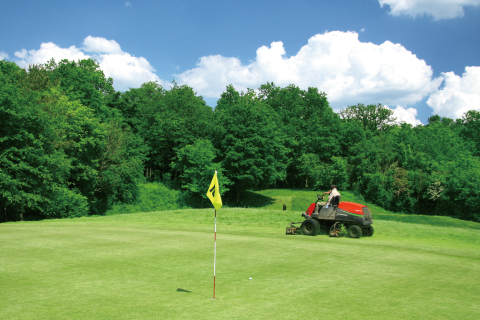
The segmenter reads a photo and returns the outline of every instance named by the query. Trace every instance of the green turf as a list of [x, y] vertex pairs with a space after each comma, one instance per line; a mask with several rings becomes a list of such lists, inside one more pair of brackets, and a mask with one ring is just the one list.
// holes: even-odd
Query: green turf
[[473, 228], [461, 228], [382, 220], [374, 220], [375, 236], [357, 239], [284, 235], [287, 222], [300, 221], [298, 212], [277, 210], [222, 208], [218, 213], [216, 298], [213, 302], [213, 251], [214, 211], [210, 209], [180, 210], [32, 222], [0, 223], [0, 319], [292, 319], [315, 318], [340, 319], [477, 319], [480, 309], [480, 231]]

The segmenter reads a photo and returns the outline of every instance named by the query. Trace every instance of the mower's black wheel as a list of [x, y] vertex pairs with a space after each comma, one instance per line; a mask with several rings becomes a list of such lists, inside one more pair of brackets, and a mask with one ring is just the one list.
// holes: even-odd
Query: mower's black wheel
[[374, 234], [374, 230], [373, 226], [368, 226], [366, 229], [366, 236], [370, 236], [369, 237], [373, 235]]
[[311, 236], [315, 236], [319, 230], [320, 228], [320, 226], [317, 220], [313, 219], [306, 219], [308, 220], [304, 220], [300, 227], [302, 234]]
[[362, 229], [357, 225], [351, 225], [348, 229], [348, 231], [349, 237], [354, 238], [360, 238], [362, 234]]
[[365, 226], [363, 227], [362, 228], [362, 236], [372, 236], [374, 232], [374, 228], [371, 226]]

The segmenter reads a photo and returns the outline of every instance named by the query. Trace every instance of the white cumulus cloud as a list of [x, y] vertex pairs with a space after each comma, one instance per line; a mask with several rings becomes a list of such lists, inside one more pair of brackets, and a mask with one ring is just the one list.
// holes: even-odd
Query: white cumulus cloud
[[100, 37], [94, 37], [89, 35], [85, 38], [83, 43], [84, 47], [83, 50], [87, 52], [108, 53], [122, 53], [120, 45], [114, 40], [108, 40], [104, 38]]
[[[441, 77], [433, 78], [432, 68], [401, 45], [387, 41], [379, 45], [359, 41], [357, 33], [336, 31], [314, 35], [296, 54], [289, 56], [281, 41], [257, 48], [255, 60], [243, 64], [238, 58], [215, 55], [200, 57], [196, 67], [175, 76], [178, 84], [186, 84], [207, 99], [218, 99], [229, 83], [240, 91], [245, 91], [249, 88], [255, 89], [268, 82], [273, 82], [278, 86], [283, 87], [293, 84], [303, 89], [314, 87], [327, 93], [328, 100], [335, 111], [360, 103], [367, 104], [381, 103], [392, 108], [398, 121], [418, 125], [417, 110], [410, 106], [428, 97], [427, 103], [435, 113], [445, 117], [458, 118], [471, 109], [480, 110], [480, 67], [467, 67], [463, 76], [458, 76], [451, 72], [443, 73]], [[107, 77], [113, 77], [115, 89], [121, 91], [135, 88], [148, 81], [156, 81], [167, 89], [171, 84], [159, 78], [154, 68], [147, 59], [124, 52], [116, 41], [98, 37], [89, 36], [84, 39], [82, 47], [71, 46], [63, 48], [51, 42], [41, 44], [38, 50], [23, 49], [15, 52], [12, 60], [22, 67], [26, 67], [30, 64], [43, 64], [54, 58], [57, 62], [63, 59], [74, 60], [92, 58], [96, 60]], [[0, 51], [0, 59], [8, 59], [8, 54]]]
[[421, 16], [425, 15], [432, 16], [435, 20], [448, 19], [463, 17], [464, 13], [464, 7], [469, 6], [480, 6], [480, 0], [378, 0], [381, 7], [388, 5], [390, 8], [390, 14], [395, 16], [406, 15], [413, 17]]
[[396, 117], [396, 123], [407, 123], [412, 125], [413, 126], [422, 125], [421, 121], [416, 118], [417, 116], [417, 109], [413, 108], [405, 108], [401, 106], [396, 106], [394, 109], [390, 108], [394, 113], [394, 117]]
[[337, 111], [350, 105], [377, 103], [389, 105], [407, 105], [416, 103], [438, 88], [442, 79], [432, 79], [432, 70], [430, 66], [399, 44], [394, 44], [388, 41], [380, 45], [360, 42], [357, 33], [336, 31], [314, 35], [295, 55], [288, 57], [281, 41], [273, 42], [269, 47], [263, 46], [257, 49], [256, 59], [248, 64], [242, 64], [238, 58], [215, 55], [202, 57], [195, 68], [176, 75], [177, 81], [191, 86], [203, 97], [219, 97], [227, 85], [232, 84], [238, 90], [255, 89], [267, 82], [272, 82], [281, 87], [294, 84], [301, 88], [316, 87], [327, 93], [330, 104]]
[[113, 78], [115, 90], [125, 91], [132, 87], [139, 87], [144, 83], [150, 81], [156, 81], [163, 86], [168, 87], [169, 83], [160, 79], [155, 73], [155, 69], [151, 65], [144, 57], [136, 57], [126, 52], [122, 51], [120, 45], [114, 40], [110, 40], [100, 37], [87, 36], [84, 40], [82, 49], [72, 46], [66, 48], [62, 48], [51, 42], [41, 44], [39, 50], [29, 50], [23, 49], [14, 53], [15, 57], [14, 61], [20, 66], [24, 68], [31, 64], [42, 64], [47, 62], [53, 57], [57, 63], [63, 59], [74, 60], [93, 58], [97, 61], [107, 77]]
[[8, 59], [8, 57], [9, 57], [7, 53], [3, 51], [0, 51], [0, 60]]
[[451, 72], [444, 73], [444, 85], [433, 93], [432, 93], [426, 103], [433, 109], [433, 113], [445, 117], [456, 119], [461, 118], [464, 113], [470, 110], [480, 110], [480, 67], [475, 66], [473, 67], [466, 67], [465, 72], [462, 76], [458, 76]]
[[99, 63], [100, 67], [104, 72], [107, 77], [112, 77], [114, 80], [114, 85], [117, 90], [124, 91], [128, 90], [128, 88], [138, 88], [144, 83], [150, 81], [156, 81], [161, 85], [168, 88], [169, 84], [165, 81], [161, 80], [155, 73], [155, 69], [151, 65], [144, 57], [135, 57], [125, 52], [113, 54], [103, 54], [96, 56], [96, 59]]
[[31, 64], [42, 64], [47, 62], [53, 58], [58, 62], [63, 59], [74, 60], [83, 59], [87, 59], [89, 56], [84, 53], [81, 49], [74, 46], [70, 46], [69, 48], [62, 48], [51, 42], [46, 43], [42, 43], [39, 50], [29, 50], [23, 49], [14, 53], [14, 55], [19, 59], [14, 59], [15, 63], [24, 68]]

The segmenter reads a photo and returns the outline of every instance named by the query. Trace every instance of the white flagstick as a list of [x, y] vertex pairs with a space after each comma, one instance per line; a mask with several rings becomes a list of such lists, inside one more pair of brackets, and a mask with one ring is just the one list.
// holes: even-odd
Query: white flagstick
[[207, 192], [207, 196], [215, 207], [215, 225], [214, 248], [214, 272], [213, 295], [213, 299], [211, 300], [215, 300], [215, 288], [216, 268], [216, 243], [217, 221], [217, 207], [218, 209], [222, 207], [222, 203], [220, 194], [219, 189], [219, 185], [217, 175], [217, 171], [215, 171], [215, 175], [214, 176]]
[[217, 221], [216, 208], [215, 211], [215, 229], [214, 246], [214, 275], [213, 292], [213, 300], [215, 300], [215, 281], [216, 257], [216, 237], [217, 225]]

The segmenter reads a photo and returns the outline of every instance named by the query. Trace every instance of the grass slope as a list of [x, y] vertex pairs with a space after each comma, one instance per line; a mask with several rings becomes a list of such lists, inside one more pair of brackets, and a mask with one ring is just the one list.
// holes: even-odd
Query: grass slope
[[307, 318], [392, 319], [418, 318], [435, 319], [477, 319], [480, 312], [480, 281], [477, 276], [480, 270], [480, 231], [473, 228], [446, 227], [375, 219], [375, 236], [360, 239], [298, 236], [285, 236], [285, 227], [290, 221], [300, 221], [298, 212], [264, 209], [221, 208], [218, 213], [216, 301], [212, 301], [213, 287], [213, 243], [214, 213], [212, 209], [178, 210], [32, 222], [0, 223], [0, 319], [231, 319]]

